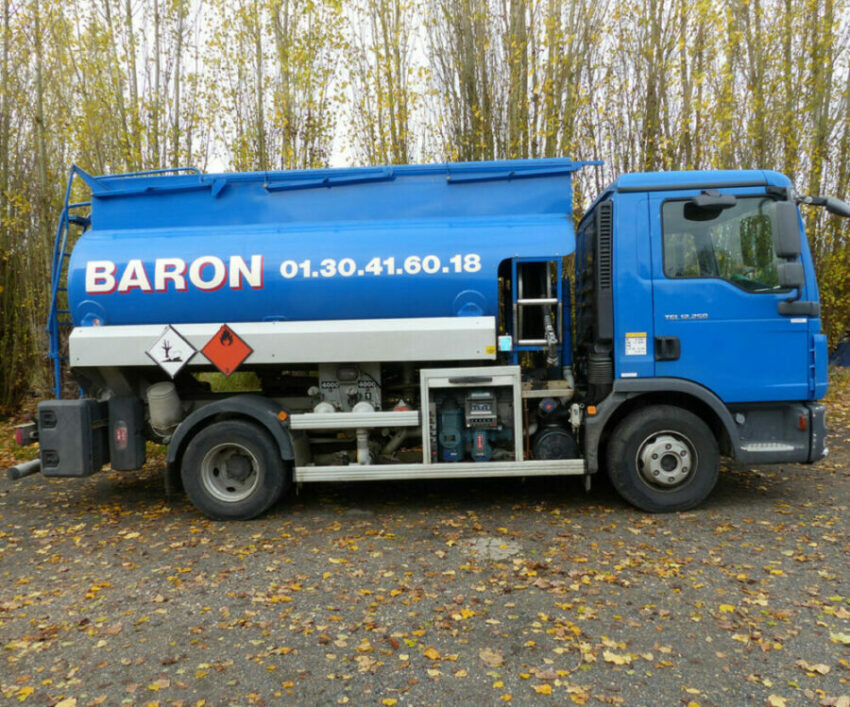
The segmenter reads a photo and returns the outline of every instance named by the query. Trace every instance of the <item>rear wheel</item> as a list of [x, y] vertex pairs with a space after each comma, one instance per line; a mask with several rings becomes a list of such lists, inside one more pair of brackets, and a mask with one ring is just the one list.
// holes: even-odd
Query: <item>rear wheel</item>
[[227, 420], [205, 427], [189, 442], [181, 466], [181, 480], [192, 503], [208, 517], [220, 520], [241, 520], [253, 518], [266, 510], [278, 500], [287, 486], [287, 478], [277, 445], [267, 431], [252, 423], [240, 420]]
[[666, 512], [687, 510], [701, 503], [710, 493], [717, 481], [719, 470], [719, 452], [717, 443], [710, 429], [699, 417], [681, 408], [660, 405], [641, 409], [629, 414], [614, 430], [607, 448], [608, 472], [614, 486], [624, 499], [643, 510], [651, 512]]

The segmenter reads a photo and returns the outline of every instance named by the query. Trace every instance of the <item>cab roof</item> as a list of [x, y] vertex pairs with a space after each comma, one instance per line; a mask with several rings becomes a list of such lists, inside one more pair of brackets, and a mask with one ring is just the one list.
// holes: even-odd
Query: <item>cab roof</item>
[[670, 190], [769, 186], [787, 187], [792, 185], [787, 177], [775, 171], [763, 170], [693, 170], [689, 171], [654, 172], [625, 174], [614, 181], [606, 191], [628, 192], [643, 191], [666, 191]]

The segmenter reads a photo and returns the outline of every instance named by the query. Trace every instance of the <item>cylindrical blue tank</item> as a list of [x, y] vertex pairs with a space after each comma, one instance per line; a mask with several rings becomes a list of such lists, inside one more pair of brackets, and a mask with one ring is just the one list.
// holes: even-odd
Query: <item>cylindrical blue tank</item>
[[571, 174], [582, 165], [565, 159], [209, 175], [196, 174], [136, 177], [101, 177], [93, 182], [91, 228], [78, 239], [69, 262], [68, 295], [74, 326], [101, 325], [497, 315], [499, 265], [514, 257], [556, 257], [573, 252]]

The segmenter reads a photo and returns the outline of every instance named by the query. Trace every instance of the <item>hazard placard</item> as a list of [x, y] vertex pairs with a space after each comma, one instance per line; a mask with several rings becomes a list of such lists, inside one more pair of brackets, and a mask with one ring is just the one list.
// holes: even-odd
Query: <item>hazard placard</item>
[[160, 336], [146, 352], [149, 357], [155, 362], [172, 378], [183, 368], [196, 353], [196, 349], [173, 328], [169, 325], [165, 328]]
[[204, 346], [201, 350], [204, 356], [226, 376], [230, 376], [245, 360], [253, 351], [228, 325], [223, 324], [217, 332]]

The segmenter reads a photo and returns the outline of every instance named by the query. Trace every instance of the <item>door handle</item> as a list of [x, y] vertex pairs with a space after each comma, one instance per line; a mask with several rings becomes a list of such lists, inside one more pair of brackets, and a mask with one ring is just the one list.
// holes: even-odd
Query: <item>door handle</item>
[[681, 351], [680, 342], [679, 338], [674, 336], [665, 336], [661, 337], [655, 337], [654, 341], [655, 345], [655, 361], [674, 361], [679, 359]]

